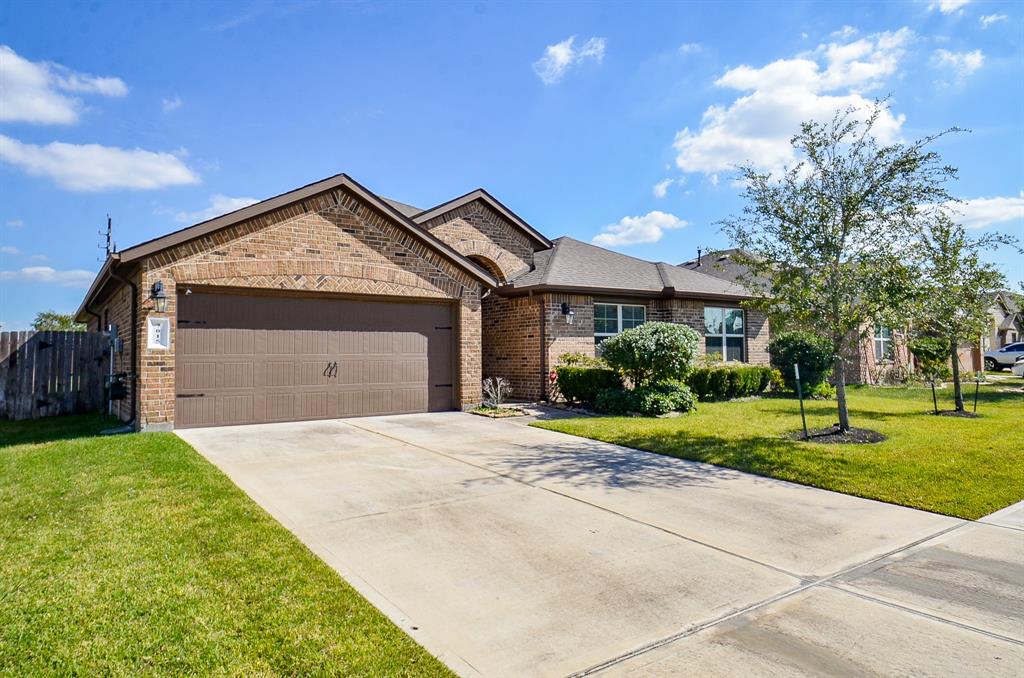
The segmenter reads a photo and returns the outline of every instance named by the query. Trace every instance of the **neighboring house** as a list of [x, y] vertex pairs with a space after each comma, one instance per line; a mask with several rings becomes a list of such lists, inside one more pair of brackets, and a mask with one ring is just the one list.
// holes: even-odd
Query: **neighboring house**
[[[893, 328], [880, 326], [871, 328], [867, 337], [860, 341], [847, 357], [846, 366], [846, 383], [874, 384], [897, 380], [905, 376], [911, 359], [906, 343], [905, 333]], [[743, 250], [733, 248], [705, 253], [698, 252], [698, 257], [678, 265], [684, 269], [705, 273], [739, 285], [746, 267], [735, 259]]]
[[112, 254], [99, 272], [75, 317], [95, 332], [115, 326], [120, 340], [113, 370], [127, 374], [129, 396], [115, 405], [116, 415], [144, 430], [459, 409], [481, 402], [481, 378], [500, 375], [511, 380], [516, 398], [545, 398], [548, 373], [563, 352], [594, 354], [601, 340], [649, 319], [685, 323], [701, 333], [704, 350], [755, 363], [767, 363], [768, 323], [762, 314], [738, 306], [748, 296], [736, 283], [662, 263], [647, 262], [567, 238], [551, 241], [482, 189], [426, 210], [377, 196], [344, 173]]
[[1009, 291], [1002, 290], [992, 294], [988, 312], [991, 319], [988, 331], [974, 342], [961, 345], [958, 349], [961, 368], [972, 371], [979, 371], [983, 369], [983, 353], [992, 350], [997, 350], [1009, 344], [1024, 340], [1024, 313], [1021, 296]]

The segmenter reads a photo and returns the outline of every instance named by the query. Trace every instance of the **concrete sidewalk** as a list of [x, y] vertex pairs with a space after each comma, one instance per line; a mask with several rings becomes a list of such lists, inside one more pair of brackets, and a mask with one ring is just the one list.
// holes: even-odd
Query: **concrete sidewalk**
[[444, 413], [181, 431], [184, 437], [404, 629], [462, 675], [551, 676], [600, 671], [638, 675], [817, 675], [826, 674], [1019, 675], [1024, 671], [1024, 506], [999, 513], [983, 524], [964, 521], [462, 413]]

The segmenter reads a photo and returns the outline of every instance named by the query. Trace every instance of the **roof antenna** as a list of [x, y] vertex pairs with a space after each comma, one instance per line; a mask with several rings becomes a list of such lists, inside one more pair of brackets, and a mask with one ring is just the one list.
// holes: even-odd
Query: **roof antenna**
[[[112, 250], [112, 220], [109, 214], [107, 216], [107, 226], [105, 234], [105, 245], [102, 244], [97, 246], [98, 248], [105, 249], [105, 258], [101, 261], [105, 261], [110, 257]], [[99, 231], [99, 235], [104, 235], [103, 231]]]

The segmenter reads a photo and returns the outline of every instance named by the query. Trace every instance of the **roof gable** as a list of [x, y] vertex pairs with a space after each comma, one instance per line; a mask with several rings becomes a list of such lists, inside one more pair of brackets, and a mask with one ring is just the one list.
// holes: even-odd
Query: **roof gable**
[[373, 193], [345, 174], [339, 174], [220, 216], [123, 250], [118, 253], [121, 262], [130, 262], [236, 224], [300, 202], [313, 196], [339, 188], [344, 188], [350, 191], [427, 245], [464, 269], [480, 281], [492, 286], [498, 282], [486, 271], [414, 223], [395, 206]]
[[531, 226], [516, 214], [482, 188], [479, 188], [464, 195], [423, 211], [412, 217], [413, 222], [421, 224], [475, 201], [481, 201], [503, 217], [518, 229], [522, 231], [528, 238], [542, 249], [546, 249], [552, 247], [552, 241]]

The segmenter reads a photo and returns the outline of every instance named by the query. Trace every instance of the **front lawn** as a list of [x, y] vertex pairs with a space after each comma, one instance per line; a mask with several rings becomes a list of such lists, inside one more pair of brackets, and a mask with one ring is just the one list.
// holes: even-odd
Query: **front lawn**
[[[797, 399], [767, 398], [742, 402], [699, 403], [697, 413], [670, 419], [603, 417], [535, 422], [535, 426], [686, 459], [695, 460], [804, 484], [969, 519], [978, 518], [1024, 498], [1024, 446], [1021, 435], [1024, 412], [1024, 392], [1002, 392], [1000, 386], [982, 386], [977, 420], [931, 415], [931, 391], [924, 389], [854, 387], [849, 389], [851, 425], [883, 432], [889, 440], [873, 444], [818, 444], [786, 439], [785, 434], [801, 428]], [[835, 402], [807, 401], [808, 428], [823, 428], [836, 423]], [[940, 393], [940, 408], [951, 408], [949, 388]], [[974, 387], [965, 392], [970, 410]]]
[[450, 675], [447, 669], [395, 626], [180, 438], [164, 433], [94, 437], [105, 424], [99, 417], [64, 417], [30, 422], [0, 422], [0, 674], [5, 675]]

